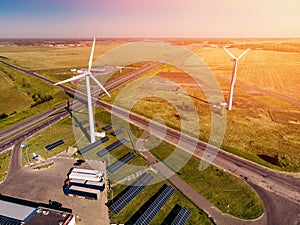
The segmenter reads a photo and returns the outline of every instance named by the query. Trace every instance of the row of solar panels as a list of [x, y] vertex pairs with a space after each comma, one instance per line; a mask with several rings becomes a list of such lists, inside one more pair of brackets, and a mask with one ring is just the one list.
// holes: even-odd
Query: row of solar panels
[[[161, 189], [159, 194], [139, 217], [135, 222], [131, 221], [130, 222], [137, 225], [142, 225], [150, 224], [151, 222], [161, 209], [175, 192], [175, 191], [171, 186], [165, 185]], [[150, 174], [144, 173], [141, 177], [131, 184], [131, 187], [111, 204], [110, 204], [109, 208], [113, 213], [117, 214], [139, 194], [145, 187], [148, 184], [154, 179]], [[186, 207], [182, 207], [175, 217], [172, 219], [171, 224], [174, 225], [184, 225], [187, 221], [190, 216], [190, 212]]]
[[131, 160], [135, 158], [135, 154], [133, 153], [128, 153], [122, 157], [117, 161], [109, 166], [107, 169], [109, 172], [113, 173], [122, 167], [127, 163], [131, 161]]
[[[123, 131], [121, 128], [118, 129], [112, 132], [110, 132], [111, 135], [116, 136], [124, 132]], [[112, 127], [111, 125], [107, 125], [103, 127], [102, 126], [102, 130], [107, 131], [113, 128]]]
[[141, 177], [131, 184], [130, 188], [119, 198], [110, 205], [110, 210], [116, 214], [118, 213], [129, 203], [145, 188], [145, 186], [153, 180], [153, 178], [150, 174], [144, 173], [146, 174], [141, 175]]
[[0, 215], [0, 224], [3, 225], [20, 225], [21, 223], [21, 221], [14, 219], [10, 218]]
[[124, 138], [121, 139], [115, 142], [103, 149], [96, 154], [100, 156], [100, 157], [104, 157], [103, 156], [117, 148], [127, 142], [128, 141]]
[[109, 140], [110, 139], [106, 136], [107, 137], [104, 137], [99, 140], [98, 140], [93, 143], [89, 145], [88, 145], [80, 150], [78, 151], [82, 154], [83, 154], [87, 152], [97, 146]]
[[51, 150], [65, 143], [64, 142], [61, 138], [61, 140], [59, 140], [53, 143], [46, 145], [45, 148], [50, 151]]

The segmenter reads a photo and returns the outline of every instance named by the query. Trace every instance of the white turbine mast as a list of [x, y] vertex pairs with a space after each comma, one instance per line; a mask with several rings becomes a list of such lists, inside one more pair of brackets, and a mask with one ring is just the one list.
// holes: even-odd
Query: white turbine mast
[[239, 57], [235, 57], [226, 47], [223, 47], [226, 52], [231, 56], [231, 60], [233, 61], [232, 80], [231, 81], [230, 92], [229, 97], [228, 110], [231, 110], [232, 108], [233, 95], [234, 87], [236, 80], [236, 76], [237, 72], [238, 62], [250, 49], [250, 48], [243, 52]]
[[88, 66], [88, 70], [84, 73], [80, 75], [76, 76], [54, 84], [54, 85], [58, 85], [85, 77], [86, 81], [86, 85], [88, 109], [89, 120], [90, 134], [90, 142], [93, 143], [95, 142], [95, 127], [93, 109], [92, 104], [92, 100], [90, 84], [90, 78], [95, 81], [98, 86], [110, 97], [111, 97], [107, 90], [104, 87], [92, 74], [91, 71], [93, 56], [94, 52], [95, 44], [96, 39], [94, 37], [94, 39], [90, 56]]

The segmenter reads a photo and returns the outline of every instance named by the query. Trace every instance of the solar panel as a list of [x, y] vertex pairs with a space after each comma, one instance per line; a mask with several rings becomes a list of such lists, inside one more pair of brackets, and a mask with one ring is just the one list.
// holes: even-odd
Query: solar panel
[[162, 193], [160, 193], [158, 197], [154, 200], [144, 213], [142, 214], [134, 224], [137, 225], [143, 225], [150, 224], [150, 223], [160, 210], [166, 203], [169, 199], [175, 192], [175, 191], [171, 186], [167, 186]]
[[116, 141], [118, 142], [115, 142], [102, 150], [97, 153], [100, 157], [101, 157], [112, 151], [122, 145], [128, 141], [124, 138], [121, 138], [123, 139]]
[[6, 225], [20, 225], [22, 221], [21, 221], [14, 219], [10, 218], [0, 215], [0, 224], [3, 225], [1, 224]]
[[118, 213], [129, 203], [144, 189], [146, 185], [152, 181], [153, 177], [149, 174], [146, 173], [141, 176], [141, 177], [131, 184], [132, 186], [118, 199], [110, 206], [110, 210], [116, 214]]
[[133, 153], [128, 153], [122, 157], [117, 161], [111, 165], [107, 168], [109, 172], [113, 173], [119, 169], [127, 163], [131, 161], [134, 157], [135, 159], [135, 154]]
[[107, 137], [104, 137], [99, 140], [98, 140], [95, 142], [85, 147], [78, 151], [82, 154], [88, 151], [101, 144], [102, 143], [103, 143], [109, 140], [110, 139], [106, 136]]
[[116, 130], [110, 133], [111, 135], [116, 136], [124, 132], [123, 131], [122, 129], [117, 129], [119, 130]]
[[113, 127], [110, 125], [105, 125], [107, 126], [101, 128], [105, 131], [111, 130], [110, 129]]
[[175, 218], [174, 219], [171, 224], [172, 225], [184, 225], [187, 221], [190, 216], [191, 213], [190, 212], [186, 207], [182, 207]]
[[64, 142], [63, 140], [59, 140], [55, 142], [47, 145], [46, 144], [45, 148], [50, 151], [51, 150], [65, 143]]

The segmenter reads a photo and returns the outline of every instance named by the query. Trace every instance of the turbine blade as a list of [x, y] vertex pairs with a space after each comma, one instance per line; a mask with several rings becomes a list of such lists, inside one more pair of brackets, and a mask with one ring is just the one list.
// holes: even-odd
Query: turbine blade
[[237, 59], [238, 60], [244, 56], [250, 49], [249, 47], [247, 50], [240, 55]]
[[91, 70], [93, 57], [95, 45], [96, 38], [94, 36], [94, 39], [91, 52], [88, 66], [88, 72], [92, 71]]
[[77, 80], [85, 76], [87, 74], [80, 74], [82, 75], [74, 76], [71, 78], [58, 82], [53, 85], [57, 85], [69, 82], [75, 80]]
[[226, 52], [232, 57], [230, 58], [237, 59], [227, 48], [223, 47]]
[[110, 98], [111, 96], [109, 93], [99, 81], [91, 74], [90, 75], [90, 76], [97, 84]]

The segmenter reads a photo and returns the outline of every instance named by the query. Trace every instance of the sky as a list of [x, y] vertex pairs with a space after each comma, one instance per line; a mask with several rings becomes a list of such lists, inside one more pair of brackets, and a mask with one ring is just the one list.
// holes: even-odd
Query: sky
[[1, 0], [0, 9], [0, 38], [83, 38], [95, 36], [99, 38], [120, 37], [196, 37], [202, 38], [211, 37], [300, 37], [300, 0], [295, 0]]

